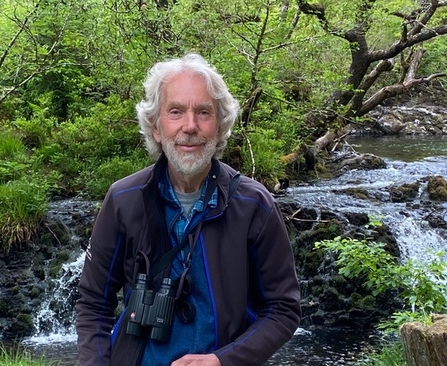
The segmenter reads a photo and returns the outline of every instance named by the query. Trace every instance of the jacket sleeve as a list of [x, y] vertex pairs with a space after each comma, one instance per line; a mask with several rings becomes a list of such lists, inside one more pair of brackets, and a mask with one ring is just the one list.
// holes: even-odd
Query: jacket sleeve
[[238, 365], [262, 365], [285, 343], [292, 337], [299, 324], [301, 314], [300, 301], [300, 292], [292, 250], [281, 212], [273, 198], [270, 202], [271, 208], [268, 215], [258, 215], [263, 217], [258, 224], [258, 236], [254, 243], [249, 244], [249, 269], [253, 282], [250, 292], [255, 294], [255, 303], [259, 317], [237, 339], [215, 352], [223, 366]]
[[80, 297], [76, 305], [76, 325], [78, 337], [79, 361], [79, 366], [102, 365], [110, 365], [111, 331], [115, 321], [115, 316], [114, 312], [118, 302], [116, 293], [121, 289], [124, 279], [123, 269], [124, 247], [124, 236], [120, 231], [117, 221], [114, 206], [113, 196], [109, 190], [105, 198], [95, 223], [89, 245], [87, 249], [83, 272], [78, 285]]

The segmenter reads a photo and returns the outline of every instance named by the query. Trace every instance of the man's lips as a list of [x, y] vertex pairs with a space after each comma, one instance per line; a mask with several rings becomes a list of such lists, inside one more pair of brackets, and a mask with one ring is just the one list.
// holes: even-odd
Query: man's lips
[[185, 151], [195, 151], [201, 147], [203, 145], [201, 144], [177, 144], [177, 146], [181, 149]]

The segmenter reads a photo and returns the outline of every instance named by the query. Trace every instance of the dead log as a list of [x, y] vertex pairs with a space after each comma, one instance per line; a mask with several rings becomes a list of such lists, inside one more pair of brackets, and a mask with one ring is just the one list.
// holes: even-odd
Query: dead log
[[447, 366], [447, 315], [434, 316], [434, 323], [430, 326], [420, 322], [411, 322], [403, 324], [400, 329], [401, 339], [403, 345], [406, 364], [409, 366]]

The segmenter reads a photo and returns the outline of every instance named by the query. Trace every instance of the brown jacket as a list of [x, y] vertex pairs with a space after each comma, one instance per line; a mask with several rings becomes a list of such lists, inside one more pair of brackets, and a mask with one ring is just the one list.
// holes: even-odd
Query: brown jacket
[[[215, 351], [223, 366], [238, 365], [261, 365], [286, 342], [290, 339], [299, 324], [300, 312], [300, 294], [291, 247], [281, 213], [271, 194], [259, 183], [244, 176], [227, 207], [229, 182], [236, 172], [224, 163], [215, 161], [219, 169], [217, 178], [219, 194], [218, 206], [210, 210], [203, 221], [202, 228], [203, 241], [212, 289], [216, 321], [216, 334], [218, 347]], [[114, 312], [117, 306], [117, 294], [122, 288], [125, 294], [132, 287], [135, 252], [144, 248], [152, 262], [166, 251], [167, 241], [164, 219], [159, 201], [157, 184], [159, 175], [166, 165], [166, 160], [163, 156], [156, 164], [114, 183], [108, 192], [96, 221], [79, 286], [80, 298], [76, 304], [78, 341], [81, 366], [110, 365], [111, 343], [110, 336], [115, 320]], [[259, 317], [252, 323], [247, 312], [249, 308], [255, 311]]]

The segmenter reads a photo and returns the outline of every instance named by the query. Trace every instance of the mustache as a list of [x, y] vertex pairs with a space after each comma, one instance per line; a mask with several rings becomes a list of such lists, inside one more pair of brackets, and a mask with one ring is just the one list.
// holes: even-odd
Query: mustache
[[174, 140], [175, 144], [184, 145], [203, 145], [207, 143], [207, 139], [206, 138], [194, 137], [179, 137]]

